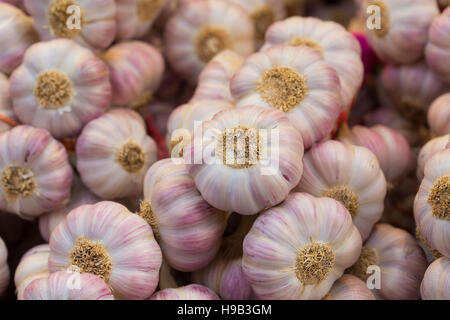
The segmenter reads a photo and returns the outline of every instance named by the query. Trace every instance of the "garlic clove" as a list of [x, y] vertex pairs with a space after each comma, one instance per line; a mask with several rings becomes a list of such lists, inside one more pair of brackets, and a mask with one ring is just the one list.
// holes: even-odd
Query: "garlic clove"
[[335, 282], [332, 287], [328, 294], [322, 299], [327, 300], [375, 300], [375, 298], [371, 291], [367, 288], [366, 283], [354, 276], [349, 274], [345, 274]]
[[432, 132], [437, 135], [441, 135], [450, 134], [450, 92], [441, 96], [434, 101], [428, 111], [428, 123]]
[[449, 278], [450, 274], [450, 258], [442, 257], [431, 264], [426, 271], [420, 289], [422, 300], [450, 300], [450, 282]]
[[157, 292], [149, 299], [151, 300], [220, 300], [220, 298], [210, 289], [200, 285], [196, 284], [192, 284], [182, 287], [165, 289]]

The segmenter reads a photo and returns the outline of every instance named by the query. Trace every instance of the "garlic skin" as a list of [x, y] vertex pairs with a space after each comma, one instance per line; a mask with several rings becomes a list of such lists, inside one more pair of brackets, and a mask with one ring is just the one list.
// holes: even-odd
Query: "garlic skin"
[[303, 167], [302, 160], [304, 150], [301, 136], [282, 112], [272, 109], [251, 106], [247, 107], [222, 111], [214, 116], [211, 121], [206, 121], [194, 131], [194, 137], [190, 144], [185, 148], [184, 157], [187, 168], [203, 198], [213, 206], [223, 211], [231, 211], [246, 215], [256, 214], [263, 209], [273, 206], [284, 200], [300, 179]]
[[449, 208], [450, 172], [450, 147], [437, 153], [430, 158], [425, 165], [424, 176], [414, 202], [414, 216], [426, 244], [433, 249], [437, 250], [446, 257], [450, 257], [450, 212]]
[[360, 234], [353, 224], [347, 210], [337, 201], [327, 198], [317, 198], [305, 193], [291, 193], [283, 203], [262, 213], [255, 221], [250, 231], [245, 238], [243, 246], [243, 270], [257, 297], [261, 299], [287, 299], [291, 300], [320, 299], [324, 297], [330, 289], [335, 281], [341, 277], [345, 269], [353, 264], [357, 260], [360, 253], [362, 243]]
[[432, 139], [424, 145], [421, 149], [418, 157], [416, 174], [419, 181], [422, 181], [424, 177], [424, 169], [426, 164], [431, 157], [436, 154], [450, 147], [450, 134], [438, 137]]
[[254, 105], [270, 109], [282, 110], [301, 134], [305, 148], [309, 148], [314, 143], [326, 137], [332, 130], [335, 122], [342, 109], [342, 101], [340, 95], [341, 87], [339, 77], [335, 70], [323, 60], [322, 56], [317, 51], [310, 48], [279, 45], [262, 52], [253, 54], [245, 60], [242, 68], [236, 73], [231, 82], [231, 91], [237, 102], [237, 108]]
[[367, 287], [366, 283], [354, 276], [349, 274], [345, 274], [334, 283], [331, 289], [328, 293], [323, 299], [326, 300], [377, 300], [372, 293]]
[[72, 40], [58, 39], [45, 42], [41, 42], [30, 47], [25, 54], [23, 64], [12, 73], [10, 80], [10, 90], [14, 111], [17, 117], [22, 123], [37, 127], [47, 129], [56, 138], [70, 138], [78, 135], [86, 123], [100, 116], [109, 105], [111, 97], [111, 87], [109, 79], [107, 66], [89, 50], [80, 46]]
[[157, 159], [157, 146], [151, 137], [147, 135], [145, 123], [139, 114], [129, 109], [114, 109], [99, 118], [92, 121], [86, 125], [76, 143], [77, 167], [83, 182], [92, 193], [104, 199], [114, 199], [141, 195], [144, 176], [147, 170]]
[[447, 134], [450, 134], [450, 92], [441, 96], [434, 101], [428, 111], [427, 117], [430, 128], [433, 133], [439, 136]]
[[82, 273], [91, 273], [98, 276], [107, 282], [114, 293], [115, 298], [128, 299], [144, 299], [150, 296], [157, 286], [159, 271], [162, 261], [162, 256], [160, 248], [154, 238], [151, 228], [142, 218], [128, 211], [126, 207], [114, 202], [105, 201], [92, 205], [85, 205], [72, 210], [67, 217], [53, 232], [50, 239], [50, 246], [49, 269], [50, 273], [66, 269], [72, 265], [79, 268]]
[[450, 6], [444, 12], [433, 20], [429, 30], [428, 41], [425, 52], [427, 64], [440, 76], [443, 81], [450, 85], [450, 66], [448, 62], [450, 59]]
[[[15, 121], [16, 119], [12, 109], [12, 104], [9, 91], [9, 80], [4, 74], [0, 73], [0, 116], [3, 116]], [[10, 129], [11, 129], [12, 125], [0, 119], [0, 134]]]
[[245, 57], [254, 52], [254, 26], [247, 12], [240, 6], [225, 0], [195, 0], [182, 3], [180, 8], [172, 15], [166, 25], [164, 39], [166, 47], [165, 54], [172, 67], [183, 77], [195, 84], [202, 69], [215, 55], [226, 49], [230, 49]]
[[116, 9], [115, 0], [98, 0], [94, 1], [88, 0], [24, 0], [25, 5], [28, 12], [34, 20], [35, 27], [39, 34], [42, 41], [46, 41], [58, 38], [63, 38], [73, 40], [84, 47], [94, 50], [106, 49], [113, 42], [116, 32], [116, 20], [115, 22]]
[[292, 17], [273, 24], [268, 30], [266, 34], [265, 43], [262, 50], [266, 50], [271, 47], [278, 44], [283, 44], [296, 47], [309, 47], [319, 52], [327, 63], [337, 71], [341, 85], [341, 97], [344, 108], [348, 111], [362, 83], [364, 74], [364, 67], [361, 58], [361, 48], [355, 37], [339, 24], [331, 21], [323, 21], [314, 17]]
[[158, 88], [162, 80], [164, 71], [164, 60], [160, 52], [152, 46], [142, 41], [130, 41], [119, 43], [113, 46], [104, 53], [103, 58], [110, 70], [110, 79], [112, 87], [112, 102], [113, 106], [138, 108], [145, 105], [150, 102], [154, 94]]
[[341, 202], [347, 209], [353, 218], [353, 222], [361, 234], [363, 240], [367, 239], [373, 226], [382, 216], [387, 187], [385, 177], [374, 154], [366, 148], [343, 143], [338, 141], [331, 140], [314, 145], [305, 155], [303, 159], [304, 170], [303, 175], [295, 191], [306, 192], [314, 196], [331, 197]]
[[241, 67], [244, 60], [243, 57], [231, 50], [227, 49], [218, 54], [210, 60], [199, 75], [198, 84], [191, 101], [204, 100], [223, 100], [229, 103], [234, 103], [234, 99], [232, 96], [230, 89], [230, 83], [233, 76]]
[[70, 198], [70, 188], [72, 180], [72, 170], [69, 164], [66, 150], [62, 144], [51, 137], [52, 136], [45, 130], [22, 125], [0, 134], [0, 145], [2, 149], [0, 159], [0, 210], [11, 212], [25, 219], [32, 219], [42, 214], [56, 209], [66, 204]]
[[8, 251], [6, 246], [4, 242], [0, 236], [0, 296], [2, 295], [7, 288], [9, 284], [10, 277], [10, 273], [9, 268], [7, 263]]
[[379, 8], [379, 29], [376, 25], [376, 15], [373, 10], [369, 11], [366, 15], [368, 22], [374, 25], [370, 28], [366, 27], [366, 34], [368, 42], [379, 58], [386, 62], [398, 64], [410, 64], [416, 62], [423, 56], [428, 36], [428, 30], [434, 18], [439, 15], [439, 9], [436, 1], [422, 0], [367, 0], [362, 3], [365, 13], [373, 4]]
[[33, 44], [39, 40], [36, 32], [33, 27], [33, 22], [31, 18], [27, 16], [19, 9], [11, 5], [4, 3], [0, 3], [0, 72], [9, 74], [21, 64], [26, 50]]
[[108, 285], [100, 278], [92, 274], [87, 273], [79, 274], [75, 272], [64, 271], [60, 271], [51, 274], [46, 277], [33, 280], [24, 288], [23, 293], [22, 300], [114, 300], [114, 297]]
[[220, 298], [210, 289], [201, 285], [195, 284], [191, 284], [186, 286], [175, 288], [170, 288], [158, 291], [149, 300], [220, 300]]
[[423, 278], [420, 290], [422, 300], [450, 300], [450, 258], [442, 257], [431, 264], [427, 269]]
[[188, 103], [177, 107], [170, 115], [167, 125], [168, 131], [166, 137], [167, 143], [171, 157], [182, 157], [184, 153], [184, 148], [191, 142], [196, 124], [197, 126], [201, 122], [211, 120], [213, 116], [222, 111], [227, 110], [235, 109], [235, 106], [224, 100], [195, 100]]
[[348, 273], [353, 274], [365, 282], [370, 281], [369, 276], [374, 273], [367, 269], [369, 266], [374, 265], [380, 267], [380, 289], [370, 289], [378, 300], [416, 300], [420, 298], [419, 286], [427, 266], [427, 262], [423, 251], [412, 235], [402, 229], [386, 224], [377, 224], [374, 228], [369, 238], [364, 244], [362, 251], [361, 256], [356, 264], [346, 271]]

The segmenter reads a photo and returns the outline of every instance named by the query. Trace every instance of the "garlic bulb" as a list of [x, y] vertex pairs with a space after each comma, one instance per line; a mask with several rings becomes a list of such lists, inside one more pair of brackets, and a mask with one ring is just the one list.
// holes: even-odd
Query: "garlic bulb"
[[7, 288], [9, 284], [10, 277], [10, 273], [7, 261], [8, 253], [7, 248], [4, 242], [0, 236], [0, 296], [2, 295]]
[[115, 22], [116, 9], [115, 0], [98, 0], [94, 1], [88, 0], [25, 0], [25, 5], [27, 10], [34, 20], [34, 24], [39, 34], [42, 41], [46, 41], [59, 38], [71, 39], [83, 46], [92, 49], [105, 49], [112, 43], [115, 37], [116, 29], [116, 20]]
[[225, 214], [209, 205], [197, 190], [193, 180], [190, 176], [182, 159], [177, 163], [171, 159], [165, 159], [157, 162], [148, 170], [144, 182], [144, 201], [141, 206], [140, 215], [147, 221], [154, 231], [155, 237], [160, 245], [167, 263], [175, 269], [188, 272], [200, 269], [210, 263], [219, 249], [222, 235], [226, 226], [226, 218]]
[[0, 72], [9, 74], [22, 63], [23, 56], [28, 47], [39, 40], [36, 32], [33, 27], [33, 22], [31, 18], [27, 16], [19, 9], [11, 5], [4, 3], [0, 3]]
[[431, 263], [437, 259], [441, 258], [443, 255], [437, 250], [433, 249], [429, 246], [426, 243], [421, 233], [420, 228], [417, 224], [415, 235], [418, 242], [420, 246], [423, 250], [425, 254], [428, 263]]
[[26, 53], [22, 65], [15, 70], [10, 79], [10, 91], [15, 114], [22, 123], [46, 129], [56, 138], [65, 138], [74, 137], [79, 134], [84, 125], [88, 122], [100, 116], [109, 105], [111, 96], [111, 88], [108, 75], [108, 67], [89, 50], [80, 46], [71, 40], [60, 39], [38, 43], [29, 48]]
[[164, 60], [160, 52], [150, 45], [141, 41], [130, 41], [116, 44], [103, 54], [103, 59], [110, 69], [110, 78], [113, 93], [112, 98], [112, 104], [116, 106], [136, 108], [146, 105], [151, 100], [153, 95], [158, 88], [162, 80], [164, 69]]
[[[9, 87], [9, 80], [4, 74], [0, 73], [0, 129], [0, 133], [4, 132], [10, 129], [13, 125], [13, 121], [15, 121], [15, 116], [12, 109], [12, 103], [10, 98]], [[2, 118], [5, 117], [5, 119]]]
[[172, 16], [166, 25], [164, 35], [166, 47], [166, 56], [173, 68], [181, 75], [192, 83], [196, 83], [198, 76], [205, 65], [216, 55], [226, 49], [230, 49], [245, 57], [254, 52], [254, 29], [252, 21], [246, 11], [240, 6], [224, 0], [196, 0], [183, 2], [181, 6]]
[[203, 198], [214, 207], [224, 211], [232, 211], [246, 215], [256, 214], [263, 209], [273, 206], [284, 200], [300, 179], [302, 172], [302, 159], [304, 150], [301, 136], [281, 111], [251, 106], [243, 108], [227, 110], [218, 113], [209, 121], [205, 122], [195, 130], [193, 139], [184, 151], [184, 158], [187, 168]]
[[330, 21], [323, 21], [314, 17], [292, 17], [285, 20], [273, 24], [268, 30], [265, 39], [265, 44], [263, 50], [278, 44], [283, 44], [296, 47], [309, 47], [319, 52], [325, 61], [333, 68], [337, 71], [341, 85], [341, 96], [344, 107], [348, 111], [363, 81], [364, 69], [361, 57], [361, 48], [356, 38], [337, 23]]
[[425, 144], [420, 151], [418, 158], [417, 165], [417, 169], [416, 174], [419, 181], [422, 181], [424, 177], [424, 169], [427, 162], [432, 156], [441, 151], [445, 149], [450, 148], [450, 134], [434, 138]]
[[388, 184], [392, 187], [396, 183], [400, 181], [408, 172], [412, 165], [412, 159], [410, 146], [404, 137], [399, 133], [385, 126], [379, 125], [369, 128], [357, 125], [350, 130], [346, 129], [339, 132], [339, 140], [348, 143], [360, 146], [365, 147], [374, 153], [378, 160], [380, 167], [384, 174]]
[[437, 250], [446, 257], [450, 257], [450, 147], [437, 153], [430, 158], [425, 165], [424, 176], [418, 192], [415, 199], [414, 208], [414, 214], [416, 222], [420, 228], [424, 240], [431, 248]]
[[116, 39], [120, 40], [133, 39], [143, 37], [151, 30], [152, 26], [166, 4], [170, 0], [116, 0], [117, 11], [116, 15], [117, 29]]
[[82, 183], [78, 177], [74, 176], [74, 180], [72, 185], [70, 202], [63, 207], [49, 213], [44, 214], [39, 217], [39, 227], [40, 233], [44, 240], [49, 241], [51, 234], [58, 224], [64, 220], [70, 211], [82, 205], [89, 204], [93, 204], [100, 201], [100, 199], [91, 193]]
[[381, 59], [387, 62], [398, 64], [409, 64], [415, 62], [423, 57], [428, 35], [428, 30], [434, 17], [440, 13], [436, 1], [424, 0], [366, 0], [362, 4], [367, 14], [367, 23], [366, 34], [369, 44]]
[[201, 285], [195, 284], [191, 284], [186, 286], [177, 288], [170, 288], [159, 291], [154, 294], [149, 300], [221, 300], [213, 291], [208, 288]]
[[[425, 271], [427, 267], [427, 262], [424, 253], [412, 235], [405, 231], [387, 224], [377, 224], [362, 249], [360, 258], [347, 272], [356, 276], [367, 283], [375, 284], [375, 288], [371, 290], [377, 299], [400, 300], [411, 300], [420, 298], [419, 287]], [[379, 288], [376, 287], [377, 281], [372, 282], [371, 275], [375, 278], [379, 279]], [[376, 271], [371, 271], [370, 266]]]
[[334, 283], [331, 289], [328, 293], [323, 299], [326, 300], [375, 300], [375, 298], [371, 291], [368, 289], [366, 283], [354, 276], [349, 274], [345, 274]]
[[207, 64], [199, 75], [198, 84], [191, 101], [202, 100], [223, 100], [230, 103], [234, 103], [234, 100], [231, 94], [230, 87], [230, 83], [231, 79], [236, 72], [242, 65], [243, 61], [244, 61], [242, 57], [233, 51], [227, 49], [218, 54]]
[[443, 81], [450, 85], [450, 66], [448, 62], [450, 59], [450, 6], [439, 16], [434, 19], [429, 30], [429, 39], [425, 50], [427, 64], [441, 77]]
[[332, 130], [335, 122], [342, 109], [342, 101], [340, 95], [341, 88], [338, 74], [330, 65], [326, 63], [318, 51], [304, 47], [295, 47], [279, 45], [262, 52], [256, 53], [247, 58], [242, 67], [233, 78], [231, 84], [231, 91], [237, 102], [237, 107], [254, 105], [277, 109], [283, 111], [301, 134], [306, 149], [314, 143], [326, 137]]
[[450, 93], [446, 93], [435, 100], [428, 111], [428, 123], [430, 127], [432, 132], [437, 135], [444, 135], [450, 133]]
[[450, 300], [450, 258], [442, 257], [431, 264], [426, 271], [420, 289], [422, 300]]
[[74, 271], [61, 271], [50, 274], [46, 277], [36, 279], [30, 282], [24, 289], [22, 299], [25, 300], [114, 300], [114, 297], [108, 285], [100, 277], [87, 273], [79, 274]]
[[91, 192], [104, 199], [113, 199], [131, 196], [139, 196], [142, 192], [142, 185], [145, 173], [152, 163], [157, 161], [157, 147], [152, 138], [147, 135], [145, 124], [140, 115], [129, 109], [115, 109], [89, 123], [78, 138], [76, 147], [77, 161], [77, 167], [83, 182]]
[[386, 180], [375, 155], [369, 149], [331, 140], [316, 145], [307, 152], [303, 160], [304, 170], [302, 178], [295, 190], [309, 193], [315, 196], [329, 197], [341, 202], [349, 212], [355, 225], [361, 234], [363, 240], [367, 239], [373, 226], [382, 216], [386, 191]]
[[68, 162], [67, 153], [63, 145], [51, 137], [49, 133], [45, 130], [22, 125], [0, 134], [0, 143], [2, 147], [0, 155], [0, 210], [12, 212], [26, 219], [32, 219], [43, 213], [58, 209], [69, 201], [72, 178], [72, 170]]
[[214, 115], [224, 110], [230, 110], [235, 108], [235, 106], [224, 100], [196, 100], [178, 107], [173, 111], [169, 118], [167, 126], [168, 130], [166, 137], [167, 143], [169, 147], [169, 152], [172, 157], [182, 157], [184, 153], [184, 148], [190, 143], [195, 127], [205, 121], [211, 120]]
[[145, 299], [153, 293], [158, 283], [159, 270], [162, 260], [161, 250], [155, 240], [150, 226], [140, 217], [128, 211], [126, 207], [114, 202], [103, 201], [93, 205], [85, 205], [72, 210], [67, 217], [53, 232], [50, 239], [50, 246], [49, 269], [50, 273], [66, 269], [72, 266], [76, 267], [83, 273], [91, 273], [98, 276], [107, 282], [111, 288], [116, 298], [131, 299]]
[[341, 277], [345, 269], [355, 263], [360, 253], [362, 243], [360, 234], [353, 224], [347, 210], [337, 201], [327, 198], [317, 198], [305, 193], [291, 193], [281, 205], [270, 209], [261, 214], [254, 223], [250, 231], [245, 238], [243, 246], [243, 270], [257, 297], [261, 299], [322, 299], [330, 289], [335, 281]]

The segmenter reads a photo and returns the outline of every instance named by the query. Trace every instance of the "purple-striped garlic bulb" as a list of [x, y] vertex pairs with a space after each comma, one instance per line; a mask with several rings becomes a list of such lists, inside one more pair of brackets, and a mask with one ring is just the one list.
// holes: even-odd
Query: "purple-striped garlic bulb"
[[425, 165], [424, 176], [414, 203], [414, 214], [416, 222], [420, 229], [423, 238], [426, 244], [433, 249], [437, 250], [446, 257], [450, 257], [450, 147], [437, 153], [430, 158]]
[[200, 124], [205, 121], [211, 120], [213, 116], [222, 111], [234, 109], [234, 105], [224, 100], [195, 100], [178, 107], [171, 113], [167, 125], [168, 130], [166, 138], [169, 149], [169, 154], [173, 157], [182, 157], [184, 153], [184, 148], [191, 142], [194, 130]]
[[0, 72], [9, 74], [22, 63], [22, 60], [26, 50], [34, 43], [38, 41], [38, 36], [33, 26], [33, 20], [27, 16], [19, 9], [11, 5], [4, 3], [0, 3]]
[[0, 156], [0, 210], [15, 213], [24, 219], [32, 219], [46, 212], [58, 209], [69, 201], [73, 173], [69, 164], [66, 150], [62, 144], [56, 140], [45, 130], [22, 125], [0, 134], [0, 146], [2, 146]]
[[184, 158], [187, 168], [203, 198], [214, 207], [224, 211], [231, 211], [246, 215], [256, 214], [262, 210], [273, 206], [283, 201], [300, 180], [303, 168], [302, 161], [304, 150], [301, 136], [285, 115], [281, 111], [253, 106], [228, 110], [218, 113], [210, 121], [206, 121], [194, 131], [193, 141], [184, 150]]
[[450, 65], [448, 61], [450, 61], [450, 6], [444, 12], [433, 20], [429, 30], [428, 41], [425, 52], [427, 64], [441, 77], [443, 81], [450, 85]]
[[340, 130], [338, 138], [340, 141], [364, 147], [372, 151], [377, 158], [381, 169], [383, 172], [387, 181], [388, 188], [392, 188], [398, 182], [407, 175], [412, 165], [412, 158], [410, 146], [404, 137], [399, 133], [383, 125], [379, 125], [369, 128], [357, 125], [350, 130], [347, 128]]
[[59, 224], [52, 234], [50, 240], [49, 273], [67, 269], [69, 267], [77, 269], [82, 273], [91, 273], [103, 279], [111, 288], [116, 298], [129, 299], [144, 299], [150, 297], [158, 285], [159, 270], [162, 262], [162, 254], [149, 225], [139, 216], [128, 211], [126, 207], [114, 202], [105, 201], [92, 205], [85, 205], [73, 210], [63, 222]]
[[341, 97], [345, 110], [349, 109], [363, 81], [364, 69], [361, 59], [361, 48], [356, 38], [343, 27], [336, 22], [328, 21], [323, 21], [314, 17], [292, 17], [285, 20], [275, 23], [268, 29], [265, 40], [264, 50], [278, 44], [283, 44], [296, 47], [309, 47], [320, 53], [323, 58], [329, 65], [335, 69], [339, 76], [341, 87]]
[[109, 106], [111, 97], [111, 89], [107, 66], [89, 50], [80, 46], [72, 40], [62, 39], [57, 39], [46, 42], [41, 42], [30, 47], [25, 54], [23, 64], [12, 73], [10, 80], [10, 90], [14, 111], [17, 117], [22, 123], [46, 129], [56, 138], [65, 138], [74, 137], [79, 134], [85, 124], [103, 114], [105, 109]]
[[7, 288], [9, 284], [10, 277], [10, 273], [7, 261], [8, 253], [7, 247], [1, 237], [0, 238], [0, 296], [2, 295]]
[[116, 32], [116, 6], [114, 0], [98, 0], [94, 1], [90, 0], [25, 0], [26, 9], [34, 20], [34, 24], [43, 42], [57, 38], [71, 39], [85, 47], [95, 50], [105, 49], [113, 42]]
[[424, 145], [421, 149], [418, 157], [416, 174], [419, 181], [422, 181], [424, 177], [424, 172], [425, 166], [427, 162], [433, 155], [450, 147], [450, 134], [438, 137], [432, 139]]
[[[0, 116], [6, 117], [15, 121], [16, 119], [12, 107], [12, 102], [10, 97], [9, 88], [9, 80], [4, 74], [0, 73]], [[0, 119], [0, 133], [4, 132], [11, 129], [11, 124], [5, 122]]]
[[351, 215], [353, 222], [361, 234], [363, 240], [367, 239], [373, 226], [382, 216], [387, 188], [386, 180], [377, 158], [371, 151], [364, 147], [356, 146], [331, 140], [316, 145], [308, 151], [303, 159], [304, 170], [302, 178], [295, 190], [308, 193], [317, 196], [332, 198], [342, 203]]
[[421, 284], [420, 291], [422, 300], [450, 300], [450, 258], [442, 257], [431, 264], [427, 269]]
[[196, 83], [199, 75], [205, 65], [216, 55], [226, 49], [230, 49], [245, 57], [254, 52], [254, 26], [248, 13], [240, 6], [225, 0], [193, 0], [182, 3], [180, 8], [173, 14], [166, 25], [164, 35], [166, 48], [165, 52], [168, 60], [174, 69], [181, 75], [192, 83]]
[[245, 238], [243, 246], [243, 270], [257, 297], [261, 299], [321, 299], [328, 293], [334, 282], [342, 276], [344, 270], [355, 263], [360, 253], [362, 244], [361, 237], [357, 229], [352, 223], [351, 217], [345, 207], [337, 201], [327, 198], [318, 198], [305, 193], [291, 193], [283, 203], [262, 213], [255, 221], [250, 231]]
[[234, 103], [234, 99], [232, 96], [230, 89], [230, 83], [233, 76], [242, 65], [243, 61], [243, 57], [231, 50], [227, 49], [218, 54], [207, 64], [199, 75], [198, 84], [191, 101], [200, 100], [223, 100], [230, 103]]
[[381, 59], [387, 62], [398, 64], [409, 64], [417, 61], [423, 56], [428, 36], [428, 30], [432, 21], [439, 13], [439, 9], [435, 0], [367, 0], [361, 3], [367, 14], [367, 24], [366, 31], [367, 39], [371, 47]]
[[332, 131], [335, 122], [342, 109], [342, 102], [340, 92], [341, 88], [338, 74], [331, 66], [324, 61], [320, 53], [310, 48], [279, 45], [271, 48], [266, 51], [253, 54], [245, 60], [242, 68], [236, 73], [231, 82], [231, 91], [235, 99], [237, 108], [252, 105], [261, 106], [265, 108], [282, 110], [301, 134], [306, 149], [314, 143], [326, 137]]
[[220, 300], [220, 298], [210, 289], [201, 285], [197, 284], [191, 284], [186, 286], [175, 288], [169, 288], [156, 292], [149, 300]]
[[416, 225], [416, 229], [415, 234], [417, 240], [420, 246], [423, 250], [425, 254], [428, 263], [430, 263], [442, 257], [443, 256], [439, 251], [432, 248], [428, 245], [426, 243], [421, 233], [419, 225]]
[[432, 132], [437, 135], [444, 135], [450, 133], [450, 93], [446, 93], [435, 100], [428, 111], [427, 120], [428, 118], [428, 123]]
[[369, 238], [364, 244], [358, 261], [350, 268], [345, 272], [355, 275], [368, 284], [371, 284], [374, 288], [370, 289], [377, 299], [398, 300], [412, 300], [420, 298], [419, 287], [425, 271], [427, 267], [427, 262], [423, 251], [413, 236], [404, 230], [387, 224], [377, 224], [374, 228]]
[[61, 223], [72, 210], [82, 205], [89, 204], [93, 204], [100, 201], [100, 199], [89, 191], [82, 183], [80, 179], [76, 176], [74, 176], [71, 192], [71, 197], [69, 203], [63, 207], [49, 213], [44, 214], [39, 217], [39, 227], [40, 233], [44, 240], [48, 242], [51, 234], [60, 222]]
[[110, 71], [110, 79], [112, 87], [112, 104], [115, 106], [137, 108], [144, 106], [150, 102], [154, 94], [158, 88], [162, 80], [164, 71], [164, 60], [160, 52], [152, 46], [142, 41], [130, 41], [119, 43], [113, 46], [104, 53], [103, 59], [108, 66]]
[[369, 290], [365, 282], [355, 276], [347, 274], [344, 275], [336, 281], [335, 281], [331, 289], [328, 293], [322, 300], [375, 300], [373, 293]]
[[186, 272], [194, 271], [204, 267], [213, 260], [220, 246], [221, 238], [226, 226], [226, 214], [208, 204], [202, 197], [200, 193], [196, 188], [194, 181], [190, 176], [182, 159], [176, 162], [171, 159], [166, 159], [156, 162], [148, 171], [144, 180], [144, 200], [141, 205], [141, 210], [139, 214], [152, 228], [156, 239], [161, 247], [165, 259], [169, 265], [175, 269]]
[[104, 199], [114, 199], [141, 195], [144, 177], [147, 170], [157, 159], [157, 146], [151, 137], [147, 135], [145, 123], [139, 114], [129, 109], [114, 109], [99, 118], [92, 121], [86, 125], [76, 143], [77, 167], [83, 182], [91, 192]]
[[114, 300], [114, 296], [108, 284], [98, 276], [88, 273], [81, 274], [75, 271], [65, 270], [67, 271], [59, 271], [51, 274], [46, 277], [36, 279], [30, 282], [23, 290], [22, 300]]

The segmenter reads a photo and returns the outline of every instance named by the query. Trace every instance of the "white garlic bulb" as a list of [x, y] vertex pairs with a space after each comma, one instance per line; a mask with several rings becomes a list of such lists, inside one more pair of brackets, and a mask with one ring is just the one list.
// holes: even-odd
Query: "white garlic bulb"
[[2, 295], [9, 285], [10, 275], [9, 267], [7, 261], [8, 253], [7, 248], [4, 242], [0, 236], [0, 296]]
[[426, 271], [420, 288], [421, 296], [423, 300], [450, 300], [450, 258], [442, 257], [431, 264]]
[[419, 181], [421, 181], [424, 177], [424, 169], [427, 162], [432, 156], [441, 151], [447, 148], [450, 148], [450, 133], [442, 136], [438, 137], [432, 139], [424, 145], [421, 149], [418, 157], [416, 174]]
[[149, 299], [151, 300], [220, 300], [218, 296], [210, 289], [201, 285], [196, 284], [193, 284], [182, 287], [165, 289], [157, 292]]

